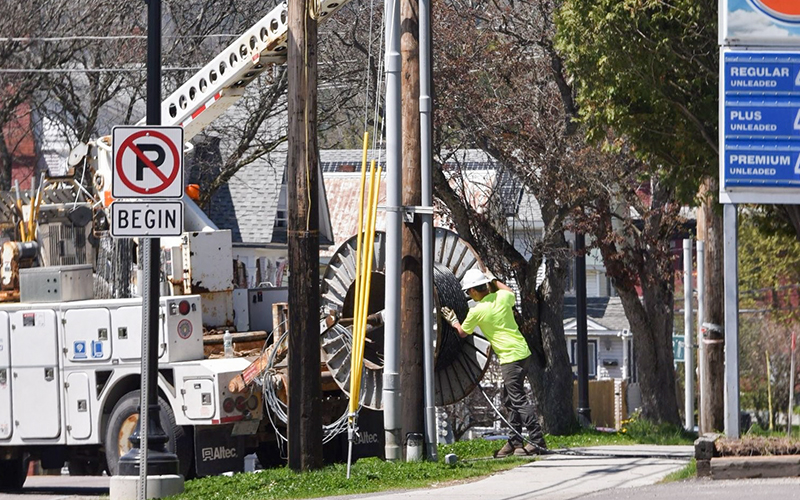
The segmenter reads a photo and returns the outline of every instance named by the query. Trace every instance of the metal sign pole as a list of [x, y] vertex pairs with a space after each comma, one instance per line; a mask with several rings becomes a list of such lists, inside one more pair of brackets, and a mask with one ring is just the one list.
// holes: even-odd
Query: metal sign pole
[[[161, 493], [165, 491], [161, 481], [166, 476], [176, 477], [180, 471], [177, 455], [166, 450], [168, 438], [160, 423], [160, 411], [158, 393], [158, 355], [160, 238], [140, 237], [143, 277], [141, 285], [142, 305], [142, 336], [141, 387], [138, 425], [131, 437], [132, 449], [119, 460], [119, 476], [138, 476], [137, 497], [142, 500], [147, 498], [147, 478], [151, 477]], [[146, 100], [147, 124], [156, 126], [161, 124], [161, 0], [147, 0], [148, 10], [147, 67], [147, 87]]]
[[739, 393], [739, 364], [738, 341], [738, 271], [737, 224], [737, 204], [724, 204], [724, 272], [725, 294], [724, 298], [725, 320], [725, 359], [724, 424], [726, 436], [736, 438], [740, 436], [739, 414], [740, 410]]
[[693, 431], [694, 427], [694, 375], [693, 322], [693, 306], [692, 301], [693, 297], [692, 268], [692, 239], [683, 239], [684, 261], [684, 353], [685, 385], [685, 421], [684, 426], [687, 431]]

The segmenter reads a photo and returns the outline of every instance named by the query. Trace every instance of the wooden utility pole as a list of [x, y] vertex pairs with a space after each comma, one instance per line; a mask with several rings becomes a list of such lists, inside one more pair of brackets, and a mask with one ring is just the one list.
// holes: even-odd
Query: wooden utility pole
[[[402, 400], [402, 430], [404, 438], [410, 433], [423, 433], [424, 427], [422, 285], [422, 222], [420, 216], [415, 216], [413, 223], [406, 222], [403, 226], [402, 238], [401, 291], [401, 330], [400, 377]], [[403, 176], [402, 205], [408, 207], [417, 207], [421, 205], [421, 164], [419, 98], [420, 92], [419, 69], [419, 42], [418, 0], [401, 0], [400, 11], [401, 32], [402, 82], [401, 92], [402, 100], [402, 154]]]
[[309, 14], [309, 0], [291, 0], [288, 6], [288, 159], [287, 166], [288, 192], [289, 308], [288, 400], [288, 429], [289, 467], [296, 471], [316, 469], [322, 466], [322, 437], [319, 330], [319, 258], [317, 112], [317, 23]]
[[715, 211], [715, 207], [719, 206], [716, 196], [718, 185], [716, 179], [709, 178], [701, 187], [702, 207], [698, 214], [697, 237], [705, 242], [704, 316], [701, 320], [702, 324], [716, 325], [716, 327], [703, 327], [702, 339], [704, 356], [698, 361], [704, 365], [701, 371], [702, 377], [700, 381], [701, 391], [699, 428], [701, 432], [723, 431], [724, 427], [724, 394], [725, 382], [724, 333], [724, 270], [723, 247], [723, 228], [721, 211]]

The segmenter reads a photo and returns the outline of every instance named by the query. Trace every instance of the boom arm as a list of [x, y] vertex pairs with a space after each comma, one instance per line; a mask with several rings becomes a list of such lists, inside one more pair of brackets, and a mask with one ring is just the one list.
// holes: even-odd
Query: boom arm
[[[287, 3], [280, 4], [250, 28], [179, 88], [162, 103], [162, 125], [181, 125], [184, 129], [184, 139], [188, 141], [232, 105], [243, 95], [245, 87], [272, 64], [280, 64], [286, 61], [288, 32], [287, 17]], [[321, 24], [350, 0], [319, 0], [318, 19]]]

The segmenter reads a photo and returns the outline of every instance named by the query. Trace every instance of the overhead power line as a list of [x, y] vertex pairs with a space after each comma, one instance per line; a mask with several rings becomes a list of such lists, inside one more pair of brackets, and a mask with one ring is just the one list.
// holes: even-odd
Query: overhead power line
[[[147, 40], [147, 35], [107, 35], [103, 36], [79, 35], [73, 36], [35, 37], [8, 37], [0, 36], [0, 42], [28, 43], [29, 42], [52, 42], [75, 41], [96, 41], [119, 40]], [[194, 35], [163, 36], [162, 39], [183, 39], [226, 38], [231, 38], [241, 36], [236, 34], [220, 33], [222, 34]]]
[[[142, 72], [146, 71], [147, 67], [143, 66], [139, 68], [50, 68], [35, 69], [15, 68], [0, 68], [0, 73], [14, 73], [18, 74], [33, 73], [111, 73]], [[163, 67], [161, 71], [197, 71], [203, 68], [202, 67]]]

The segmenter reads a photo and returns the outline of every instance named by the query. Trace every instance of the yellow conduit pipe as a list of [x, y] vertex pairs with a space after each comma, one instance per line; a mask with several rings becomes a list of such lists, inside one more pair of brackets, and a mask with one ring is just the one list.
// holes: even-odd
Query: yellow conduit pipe
[[371, 262], [368, 257], [374, 247], [374, 219], [372, 215], [372, 207], [377, 200], [375, 161], [373, 160], [370, 171], [370, 181], [367, 208], [367, 218], [364, 237], [364, 243], [360, 257], [361, 261], [361, 273], [359, 277], [361, 283], [359, 289], [360, 294], [358, 298], [358, 314], [355, 318], [353, 348], [350, 359], [355, 360], [355, 364], [351, 364], [351, 412], [357, 410], [359, 401], [366, 327], [366, 318], [368, 314], [369, 294], [369, 284], [371, 280]]
[[[362, 239], [363, 223], [364, 201], [367, 165], [368, 141], [369, 133], [365, 131], [363, 143], [362, 162], [361, 176], [359, 198], [359, 210], [357, 232], [356, 265], [355, 292], [355, 300], [353, 317], [358, 319], [360, 310], [361, 269]], [[350, 391], [351, 397], [349, 407], [349, 423], [354, 424], [354, 415], [358, 407], [358, 399], [352, 397], [358, 390], [354, 386], [353, 373], [355, 373], [357, 366], [357, 360], [355, 356], [355, 347], [358, 339], [357, 326], [354, 322], [353, 331], [353, 347], [351, 350], [351, 368]]]
[[[370, 171], [370, 184], [367, 208], [368, 212], [363, 245], [358, 243], [362, 235], [360, 230], [363, 219], [363, 195], [360, 204], [359, 231], [357, 238], [356, 268], [362, 272], [356, 274], [356, 298], [353, 329], [353, 339], [351, 353], [350, 393], [348, 423], [348, 445], [347, 478], [350, 478], [352, 450], [356, 429], [356, 420], [360, 397], [360, 387], [362, 370], [369, 297], [369, 289], [371, 282], [372, 257], [374, 248], [375, 218], [379, 188], [375, 181], [375, 161], [373, 160]], [[380, 180], [380, 168], [377, 175]]]
[[358, 346], [358, 357], [361, 361], [357, 375], [358, 379], [358, 389], [360, 392], [360, 384], [362, 373], [361, 364], [363, 364], [363, 360], [365, 345], [366, 324], [368, 313], [369, 300], [371, 288], [371, 272], [374, 253], [374, 244], [376, 216], [380, 185], [381, 168], [378, 168], [377, 172], [374, 171], [375, 162], [373, 160], [372, 169], [372, 180], [371, 187], [374, 186], [371, 192], [369, 211], [367, 215], [366, 241], [370, 243], [365, 246], [366, 255], [364, 265], [365, 272], [362, 281], [362, 306], [360, 310], [361, 315], [359, 319], [360, 331], [360, 342]]

